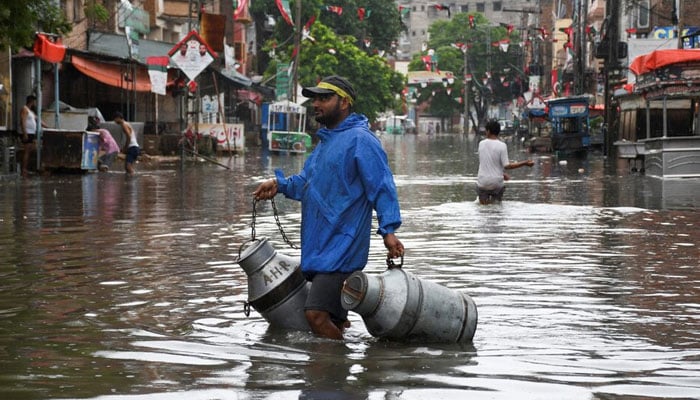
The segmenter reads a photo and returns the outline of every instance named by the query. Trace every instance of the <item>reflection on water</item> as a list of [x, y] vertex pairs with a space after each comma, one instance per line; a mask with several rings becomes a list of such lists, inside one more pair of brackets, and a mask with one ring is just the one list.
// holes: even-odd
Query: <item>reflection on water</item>
[[[304, 157], [269, 155], [254, 149], [238, 157], [221, 159], [231, 170], [205, 164], [191, 164], [181, 173], [177, 165], [141, 167], [133, 180], [118, 173], [59, 176], [0, 184], [0, 397], [11, 399], [85, 398], [116, 399], [464, 399], [466, 394], [475, 399], [623, 399], [700, 398], [700, 276], [698, 258], [700, 183], [693, 180], [659, 181], [610, 166], [600, 155], [566, 162], [510, 148], [511, 159], [535, 158], [536, 166], [513, 171], [502, 206], [482, 207], [475, 203], [476, 140], [455, 136], [382, 138], [396, 175], [405, 221], [399, 233], [407, 248], [405, 268], [421, 277], [470, 294], [478, 305], [479, 321], [473, 346], [392, 343], [371, 337], [355, 313], [345, 343], [321, 340], [303, 332], [272, 332], [256, 312], [246, 317], [242, 307], [247, 298], [246, 275], [235, 262], [240, 245], [250, 237], [251, 191], [278, 166], [290, 174], [302, 168]], [[268, 203], [259, 208], [255, 234], [268, 237], [279, 251], [295, 255], [281, 240]], [[280, 219], [292, 241], [299, 242], [299, 205], [279, 198]], [[367, 272], [378, 273], [385, 269], [381, 239], [374, 236]]]

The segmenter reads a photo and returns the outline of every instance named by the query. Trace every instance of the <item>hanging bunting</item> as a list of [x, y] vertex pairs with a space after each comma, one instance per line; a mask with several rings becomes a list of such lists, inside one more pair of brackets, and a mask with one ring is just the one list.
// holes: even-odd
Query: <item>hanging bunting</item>
[[431, 71], [432, 67], [431, 69], [432, 60], [430, 56], [428, 55], [422, 57], [422, 61], [424, 62], [426, 70], [429, 71]]
[[302, 30], [302, 40], [307, 39], [315, 43], [316, 39], [311, 36], [310, 35], [310, 30], [316, 19], [316, 15], [314, 15], [310, 17], [310, 18], [304, 26]]
[[289, 4], [289, 0], [275, 0], [277, 6], [281, 14], [284, 19], [290, 26], [294, 26], [294, 23], [291, 16], [291, 12]]
[[151, 92], [162, 95], [166, 95], [167, 75], [167, 67], [170, 60], [168, 56], [151, 56], [146, 58], [146, 62], [148, 66], [148, 72], [151, 84]]
[[358, 17], [359, 20], [362, 21], [365, 19], [366, 13], [366, 9], [363, 7], [359, 7], [357, 11]]
[[445, 4], [434, 4], [433, 7], [437, 10], [446, 10], [448, 18], [452, 17], [451, 16], [451, 9], [449, 5]]
[[342, 16], [343, 8], [339, 6], [326, 6], [321, 9], [324, 9], [330, 12], [335, 13], [340, 16], [341, 14]]
[[559, 77], [559, 72], [557, 68], [553, 68], [551, 71], [551, 84], [554, 97], [558, 97], [561, 91], [561, 83]]
[[234, 20], [238, 20], [240, 17], [244, 15], [247, 6], [248, 0], [238, 0], [238, 6], [234, 11]]

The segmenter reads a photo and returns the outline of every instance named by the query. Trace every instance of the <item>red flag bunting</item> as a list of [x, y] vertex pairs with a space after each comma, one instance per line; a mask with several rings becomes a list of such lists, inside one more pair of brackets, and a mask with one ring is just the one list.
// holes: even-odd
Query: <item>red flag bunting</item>
[[339, 6], [326, 6], [325, 8], [327, 11], [335, 13], [340, 16], [341, 14], [342, 16], [343, 8]]
[[287, 0], [275, 0], [277, 6], [281, 14], [284, 19], [289, 25], [294, 26], [293, 19], [292, 21], [291, 15], [291, 11], [289, 5], [289, 1]]

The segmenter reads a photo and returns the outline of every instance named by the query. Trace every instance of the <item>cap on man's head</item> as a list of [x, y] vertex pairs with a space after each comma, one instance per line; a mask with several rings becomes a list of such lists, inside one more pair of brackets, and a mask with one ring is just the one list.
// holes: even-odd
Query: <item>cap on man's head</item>
[[334, 75], [323, 78], [315, 87], [307, 87], [303, 88], [302, 93], [303, 97], [312, 98], [318, 95], [331, 94], [336, 94], [341, 97], [347, 98], [351, 105], [354, 103], [356, 96], [355, 90], [351, 84], [345, 78], [335, 75]]

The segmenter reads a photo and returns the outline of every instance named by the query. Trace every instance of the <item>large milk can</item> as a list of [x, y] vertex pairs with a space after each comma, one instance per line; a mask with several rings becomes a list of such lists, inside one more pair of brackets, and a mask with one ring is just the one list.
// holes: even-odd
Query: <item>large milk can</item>
[[359, 271], [353, 273], [346, 279], [342, 292], [342, 304], [345, 309], [353, 311], [361, 315], [369, 332], [373, 336], [397, 340], [455, 343], [470, 343], [474, 335], [477, 324], [477, 308], [471, 297], [435, 283], [420, 279], [400, 268], [391, 268], [381, 274], [372, 275]]
[[254, 240], [254, 244], [244, 250], [239, 256], [238, 263], [248, 276], [248, 303], [268, 321], [272, 327], [295, 330], [311, 330], [304, 314], [304, 306], [308, 293], [307, 283], [301, 271], [299, 260], [277, 252], [266, 238], [259, 240]]

